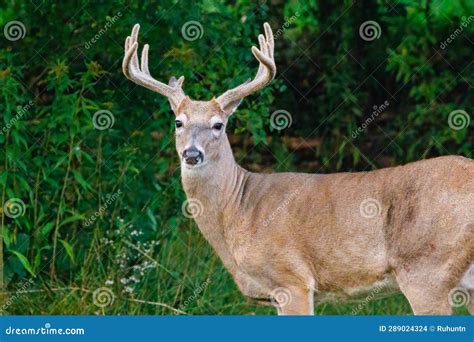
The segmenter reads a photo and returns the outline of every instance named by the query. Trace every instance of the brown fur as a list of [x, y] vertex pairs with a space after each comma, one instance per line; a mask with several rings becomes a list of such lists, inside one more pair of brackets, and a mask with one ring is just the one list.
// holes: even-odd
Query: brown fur
[[[183, 170], [182, 181], [188, 198], [198, 199], [203, 205], [204, 213], [195, 219], [199, 227], [233, 275], [243, 293], [254, 298], [270, 297], [274, 288], [293, 288], [297, 298], [310, 298], [297, 293], [311, 293], [315, 291], [331, 291], [366, 285], [381, 279], [388, 273], [394, 272], [402, 290], [408, 297], [416, 313], [449, 313], [448, 293], [459, 281], [473, 259], [474, 237], [474, 161], [459, 157], [442, 157], [370, 172], [317, 175], [294, 173], [258, 174], [245, 171], [234, 162], [227, 139], [219, 143], [218, 158], [201, 170]], [[373, 218], [366, 218], [360, 215], [360, 205], [368, 197], [380, 202], [380, 214]], [[288, 308], [288, 313], [311, 313], [306, 311], [312, 304], [299, 302], [297, 308]]]
[[[343, 291], [379, 281], [393, 273], [401, 290], [406, 296], [416, 314], [447, 314], [451, 312], [448, 295], [471, 265], [474, 258], [474, 161], [461, 157], [447, 156], [369, 172], [332, 174], [326, 175], [295, 173], [263, 174], [248, 172], [236, 164], [225, 131], [212, 128], [216, 122], [226, 125], [228, 117], [236, 108], [239, 99], [262, 86], [274, 75], [272, 30], [265, 25], [266, 38], [259, 37], [261, 52], [254, 52], [261, 63], [255, 80], [208, 102], [194, 101], [184, 96], [180, 86], [183, 81], [172, 79], [168, 88], [156, 80], [152, 81], [138, 68], [137, 43], [138, 28], [134, 28], [131, 38], [127, 38], [124, 73], [140, 78], [137, 82], [170, 97], [172, 107], [181, 125], [176, 131], [176, 145], [182, 168], [182, 181], [187, 197], [202, 204], [203, 212], [195, 218], [199, 228], [221, 259], [244, 294], [254, 298], [272, 299], [280, 314], [313, 314], [313, 293], [327, 291]], [[183, 155], [190, 146], [202, 152], [203, 160], [199, 165], [187, 164]]]

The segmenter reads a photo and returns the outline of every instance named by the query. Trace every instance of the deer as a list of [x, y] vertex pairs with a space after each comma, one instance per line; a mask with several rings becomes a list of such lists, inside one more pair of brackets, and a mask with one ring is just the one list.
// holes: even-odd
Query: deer
[[345, 172], [325, 174], [295, 173], [257, 173], [248, 171], [236, 163], [226, 131], [227, 122], [244, 98], [267, 86], [276, 76], [273, 33], [269, 23], [264, 23], [264, 33], [258, 36], [259, 48], [252, 46], [251, 51], [260, 64], [254, 78], [235, 87], [208, 101], [193, 100], [183, 92], [184, 77], [171, 77], [167, 85], [151, 77], [148, 65], [149, 44], [144, 45], [140, 62], [137, 54], [139, 25], [135, 25], [125, 42], [125, 53], [122, 66], [124, 75], [134, 83], [167, 97], [175, 117], [175, 131], [176, 149], [180, 163], [182, 185], [188, 201], [199, 204], [202, 208], [192, 216], [201, 233], [213, 248], [243, 295], [261, 304], [274, 306], [279, 315], [314, 315], [314, 302], [328, 294], [341, 294], [348, 297], [375, 284], [403, 292], [415, 315], [451, 315], [453, 290], [459, 290], [470, 313], [474, 312], [474, 253], [474, 160], [459, 156], [443, 156], [365, 172]]

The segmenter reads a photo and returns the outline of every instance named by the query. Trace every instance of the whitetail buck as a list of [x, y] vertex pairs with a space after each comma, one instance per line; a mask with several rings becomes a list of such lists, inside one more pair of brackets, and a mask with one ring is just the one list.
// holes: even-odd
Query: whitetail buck
[[[236, 164], [225, 130], [228, 119], [243, 99], [267, 85], [276, 75], [273, 34], [267, 22], [264, 26], [265, 35], [258, 36], [260, 48], [252, 47], [252, 53], [260, 64], [255, 78], [209, 101], [193, 101], [182, 90], [183, 77], [171, 79], [168, 85], [153, 79], [148, 68], [148, 45], [144, 46], [140, 66], [137, 54], [139, 25], [134, 26], [131, 36], [126, 38], [123, 71], [128, 79], [167, 97], [176, 116], [176, 147], [181, 162], [182, 183], [188, 199], [202, 203], [203, 212], [194, 218], [200, 230], [215, 250], [245, 296], [273, 303], [279, 314], [313, 314], [314, 296], [324, 292], [353, 293], [359, 288], [382, 281], [390, 276], [409, 301], [415, 314], [451, 314], [450, 294], [460, 283], [465, 287], [464, 294], [472, 297], [474, 289], [474, 161], [458, 156], [441, 157], [369, 172], [328, 174], [281, 173], [263, 174], [249, 172]], [[472, 300], [467, 306], [472, 314], [474, 307]]]

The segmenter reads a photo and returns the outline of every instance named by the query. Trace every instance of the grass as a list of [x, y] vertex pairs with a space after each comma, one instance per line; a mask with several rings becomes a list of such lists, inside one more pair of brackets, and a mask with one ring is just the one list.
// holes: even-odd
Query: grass
[[[132, 284], [128, 279], [132, 277], [128, 271], [128, 278], [118, 272], [121, 268], [120, 264], [124, 260], [112, 260], [105, 256], [113, 255], [114, 248], [104, 249], [104, 245], [97, 242], [83, 262], [80, 272], [68, 276], [78, 280], [66, 282], [59, 279], [52, 281], [48, 278], [36, 278], [26, 292], [17, 295], [11, 290], [6, 297], [11, 299], [11, 303], [6, 309], [6, 314], [35, 315], [173, 315], [179, 314], [198, 315], [272, 315], [276, 313], [273, 308], [257, 305], [240, 293], [232, 279], [210, 247], [193, 224], [189, 223], [178, 229], [173, 239], [164, 241], [156, 257], [151, 257], [131, 243], [122, 245], [119, 253], [127, 252], [139, 254], [133, 263], [125, 265], [127, 269], [141, 269]], [[409, 304], [402, 294], [397, 293], [369, 301], [357, 314], [362, 315], [412, 315]], [[346, 303], [318, 304], [314, 312], [318, 315], [352, 315], [353, 311], [360, 302], [344, 302]], [[468, 314], [464, 308], [456, 310], [456, 314]], [[94, 296], [94, 291], [99, 291], [103, 294], [102, 298]], [[106, 269], [113, 269], [115, 273], [106, 273]], [[119, 267], [106, 267], [118, 263]], [[100, 303], [108, 304], [101, 308]]]

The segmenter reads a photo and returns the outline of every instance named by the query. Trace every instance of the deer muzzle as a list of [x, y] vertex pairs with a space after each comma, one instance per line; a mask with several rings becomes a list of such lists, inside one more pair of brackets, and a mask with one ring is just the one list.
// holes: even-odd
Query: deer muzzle
[[204, 159], [203, 153], [200, 151], [195, 147], [191, 147], [183, 151], [183, 153], [182, 157], [186, 164], [191, 165], [196, 165], [203, 162], [203, 157]]

